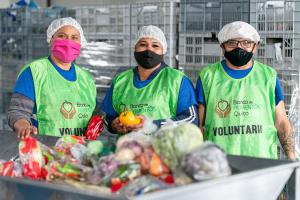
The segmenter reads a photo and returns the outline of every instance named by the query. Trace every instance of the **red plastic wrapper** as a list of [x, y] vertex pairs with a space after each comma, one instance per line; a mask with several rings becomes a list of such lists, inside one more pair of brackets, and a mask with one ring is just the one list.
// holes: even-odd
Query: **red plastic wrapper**
[[42, 153], [41, 147], [39, 143], [36, 139], [32, 137], [27, 137], [29, 138], [22, 139], [19, 144], [19, 156], [24, 168], [24, 176], [28, 177], [35, 180], [37, 179], [41, 179], [42, 177], [42, 169], [44, 165], [44, 159]]
[[104, 128], [104, 121], [102, 117], [103, 116], [97, 115], [93, 115], [90, 120], [86, 131], [85, 136], [87, 140], [96, 140], [99, 135], [100, 135]]
[[7, 161], [0, 164], [0, 175], [3, 176], [8, 176], [12, 177], [14, 173], [13, 174], [14, 166], [14, 161]]

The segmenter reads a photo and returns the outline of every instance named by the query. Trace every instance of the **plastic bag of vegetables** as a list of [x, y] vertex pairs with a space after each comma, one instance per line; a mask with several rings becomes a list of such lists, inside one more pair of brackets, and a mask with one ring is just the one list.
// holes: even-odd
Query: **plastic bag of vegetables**
[[117, 147], [116, 151], [117, 151], [122, 148], [127, 147], [131, 148], [137, 146], [146, 147], [150, 146], [152, 141], [151, 137], [145, 135], [137, 132], [133, 132], [128, 134], [127, 134], [119, 138], [117, 143]]
[[127, 163], [132, 163], [136, 158], [140, 156], [144, 153], [145, 149], [151, 145], [151, 140], [149, 137], [142, 134], [136, 133], [130, 133], [120, 138], [117, 143], [117, 147], [115, 157], [119, 162], [124, 164]]
[[109, 156], [102, 157], [95, 163], [93, 163], [93, 170], [89, 173], [86, 174], [86, 178], [87, 182], [96, 185], [105, 185], [107, 186], [110, 182], [111, 177], [113, 174], [118, 168], [119, 164], [118, 162], [113, 155], [109, 155]]
[[110, 184], [112, 192], [114, 192], [118, 191], [118, 190], [129, 182], [138, 177], [141, 175], [141, 169], [140, 165], [136, 163], [132, 163], [132, 164], [119, 165], [117, 170], [112, 174]]
[[19, 144], [19, 156], [21, 161], [24, 168], [24, 176], [28, 177], [32, 179], [39, 179], [43, 178], [43, 174], [44, 160], [42, 152], [40, 143], [34, 138], [32, 137], [27, 137], [29, 138], [22, 139]]
[[220, 147], [216, 145], [211, 142], [207, 141], [199, 147], [193, 151], [185, 155], [182, 160], [181, 165], [184, 172], [194, 180], [198, 181], [202, 181], [215, 178], [228, 176], [231, 175], [231, 169], [228, 162], [226, 155]]
[[123, 164], [136, 162], [140, 164], [141, 166], [142, 173], [157, 176], [165, 175], [171, 173], [167, 166], [163, 162], [158, 154], [154, 150], [151, 144], [151, 137], [147, 136], [143, 134], [135, 133], [131, 133], [124, 136], [118, 141], [117, 146], [117, 151], [115, 155], [116, 160]]
[[0, 175], [3, 176], [8, 176], [13, 177], [14, 175], [13, 176], [14, 172], [13, 174], [14, 166], [14, 161], [10, 161], [12, 160], [8, 161], [1, 161], [0, 164]]
[[166, 165], [161, 159], [158, 154], [154, 151], [152, 147], [148, 147], [144, 149], [144, 151], [137, 159], [141, 166], [141, 169], [144, 174], [150, 174], [154, 176], [160, 177], [161, 176], [170, 174], [170, 170], [169, 169]]
[[155, 135], [155, 139], [153, 143], [154, 148], [157, 153], [161, 156], [163, 160], [172, 171], [176, 171], [176, 168], [180, 167], [180, 162], [182, 158], [185, 154], [190, 152], [201, 145], [203, 142], [203, 137], [201, 132], [199, 128], [193, 124], [188, 123], [186, 124], [182, 124], [177, 126], [171, 125], [166, 126], [160, 129]]
[[75, 145], [76, 144], [85, 144], [85, 141], [83, 137], [72, 135], [65, 135], [63, 136], [57, 140], [56, 145], [55, 143], [54, 149], [60, 154], [64, 155], [68, 155], [72, 152], [70, 152], [71, 147]]

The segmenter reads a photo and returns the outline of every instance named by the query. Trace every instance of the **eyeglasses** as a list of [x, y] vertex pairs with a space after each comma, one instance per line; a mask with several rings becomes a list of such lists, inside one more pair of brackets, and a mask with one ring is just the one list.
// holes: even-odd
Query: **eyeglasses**
[[235, 40], [229, 40], [223, 43], [225, 44], [225, 45], [230, 48], [234, 48], [238, 47], [238, 45], [239, 43], [241, 47], [244, 48], [250, 48], [254, 42], [246, 40], [239, 41]]

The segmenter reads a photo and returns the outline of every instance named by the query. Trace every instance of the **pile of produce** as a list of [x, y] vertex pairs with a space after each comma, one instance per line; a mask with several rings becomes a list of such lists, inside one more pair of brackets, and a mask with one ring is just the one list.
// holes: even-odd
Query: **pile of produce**
[[20, 141], [19, 146], [19, 158], [12, 160], [0, 162], [0, 176], [20, 177], [44, 181], [59, 182], [63, 181], [68, 184], [76, 182], [88, 186], [93, 186], [109, 188], [111, 192], [115, 192], [123, 194], [129, 197], [177, 186], [184, 174], [191, 181], [201, 181], [230, 175], [231, 171], [225, 153], [218, 147], [210, 143], [203, 143], [203, 139], [201, 131], [195, 126], [191, 124], [185, 124], [177, 126], [172, 125], [163, 128], [159, 130], [151, 136], [144, 135], [139, 133], [131, 133], [120, 137], [114, 150], [110, 149], [106, 144], [98, 140], [88, 141], [85, 138], [76, 136], [64, 136], [58, 139], [56, 143], [53, 147], [49, 147], [41, 143], [32, 137], [26, 138]]

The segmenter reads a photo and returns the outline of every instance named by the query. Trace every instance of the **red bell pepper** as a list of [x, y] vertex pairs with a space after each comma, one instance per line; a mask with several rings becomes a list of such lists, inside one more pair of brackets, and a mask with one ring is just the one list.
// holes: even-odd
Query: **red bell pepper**
[[85, 134], [86, 139], [91, 140], [96, 140], [96, 138], [100, 135], [104, 128], [104, 121], [102, 117], [103, 116], [97, 115], [93, 115], [90, 120], [86, 131]]

